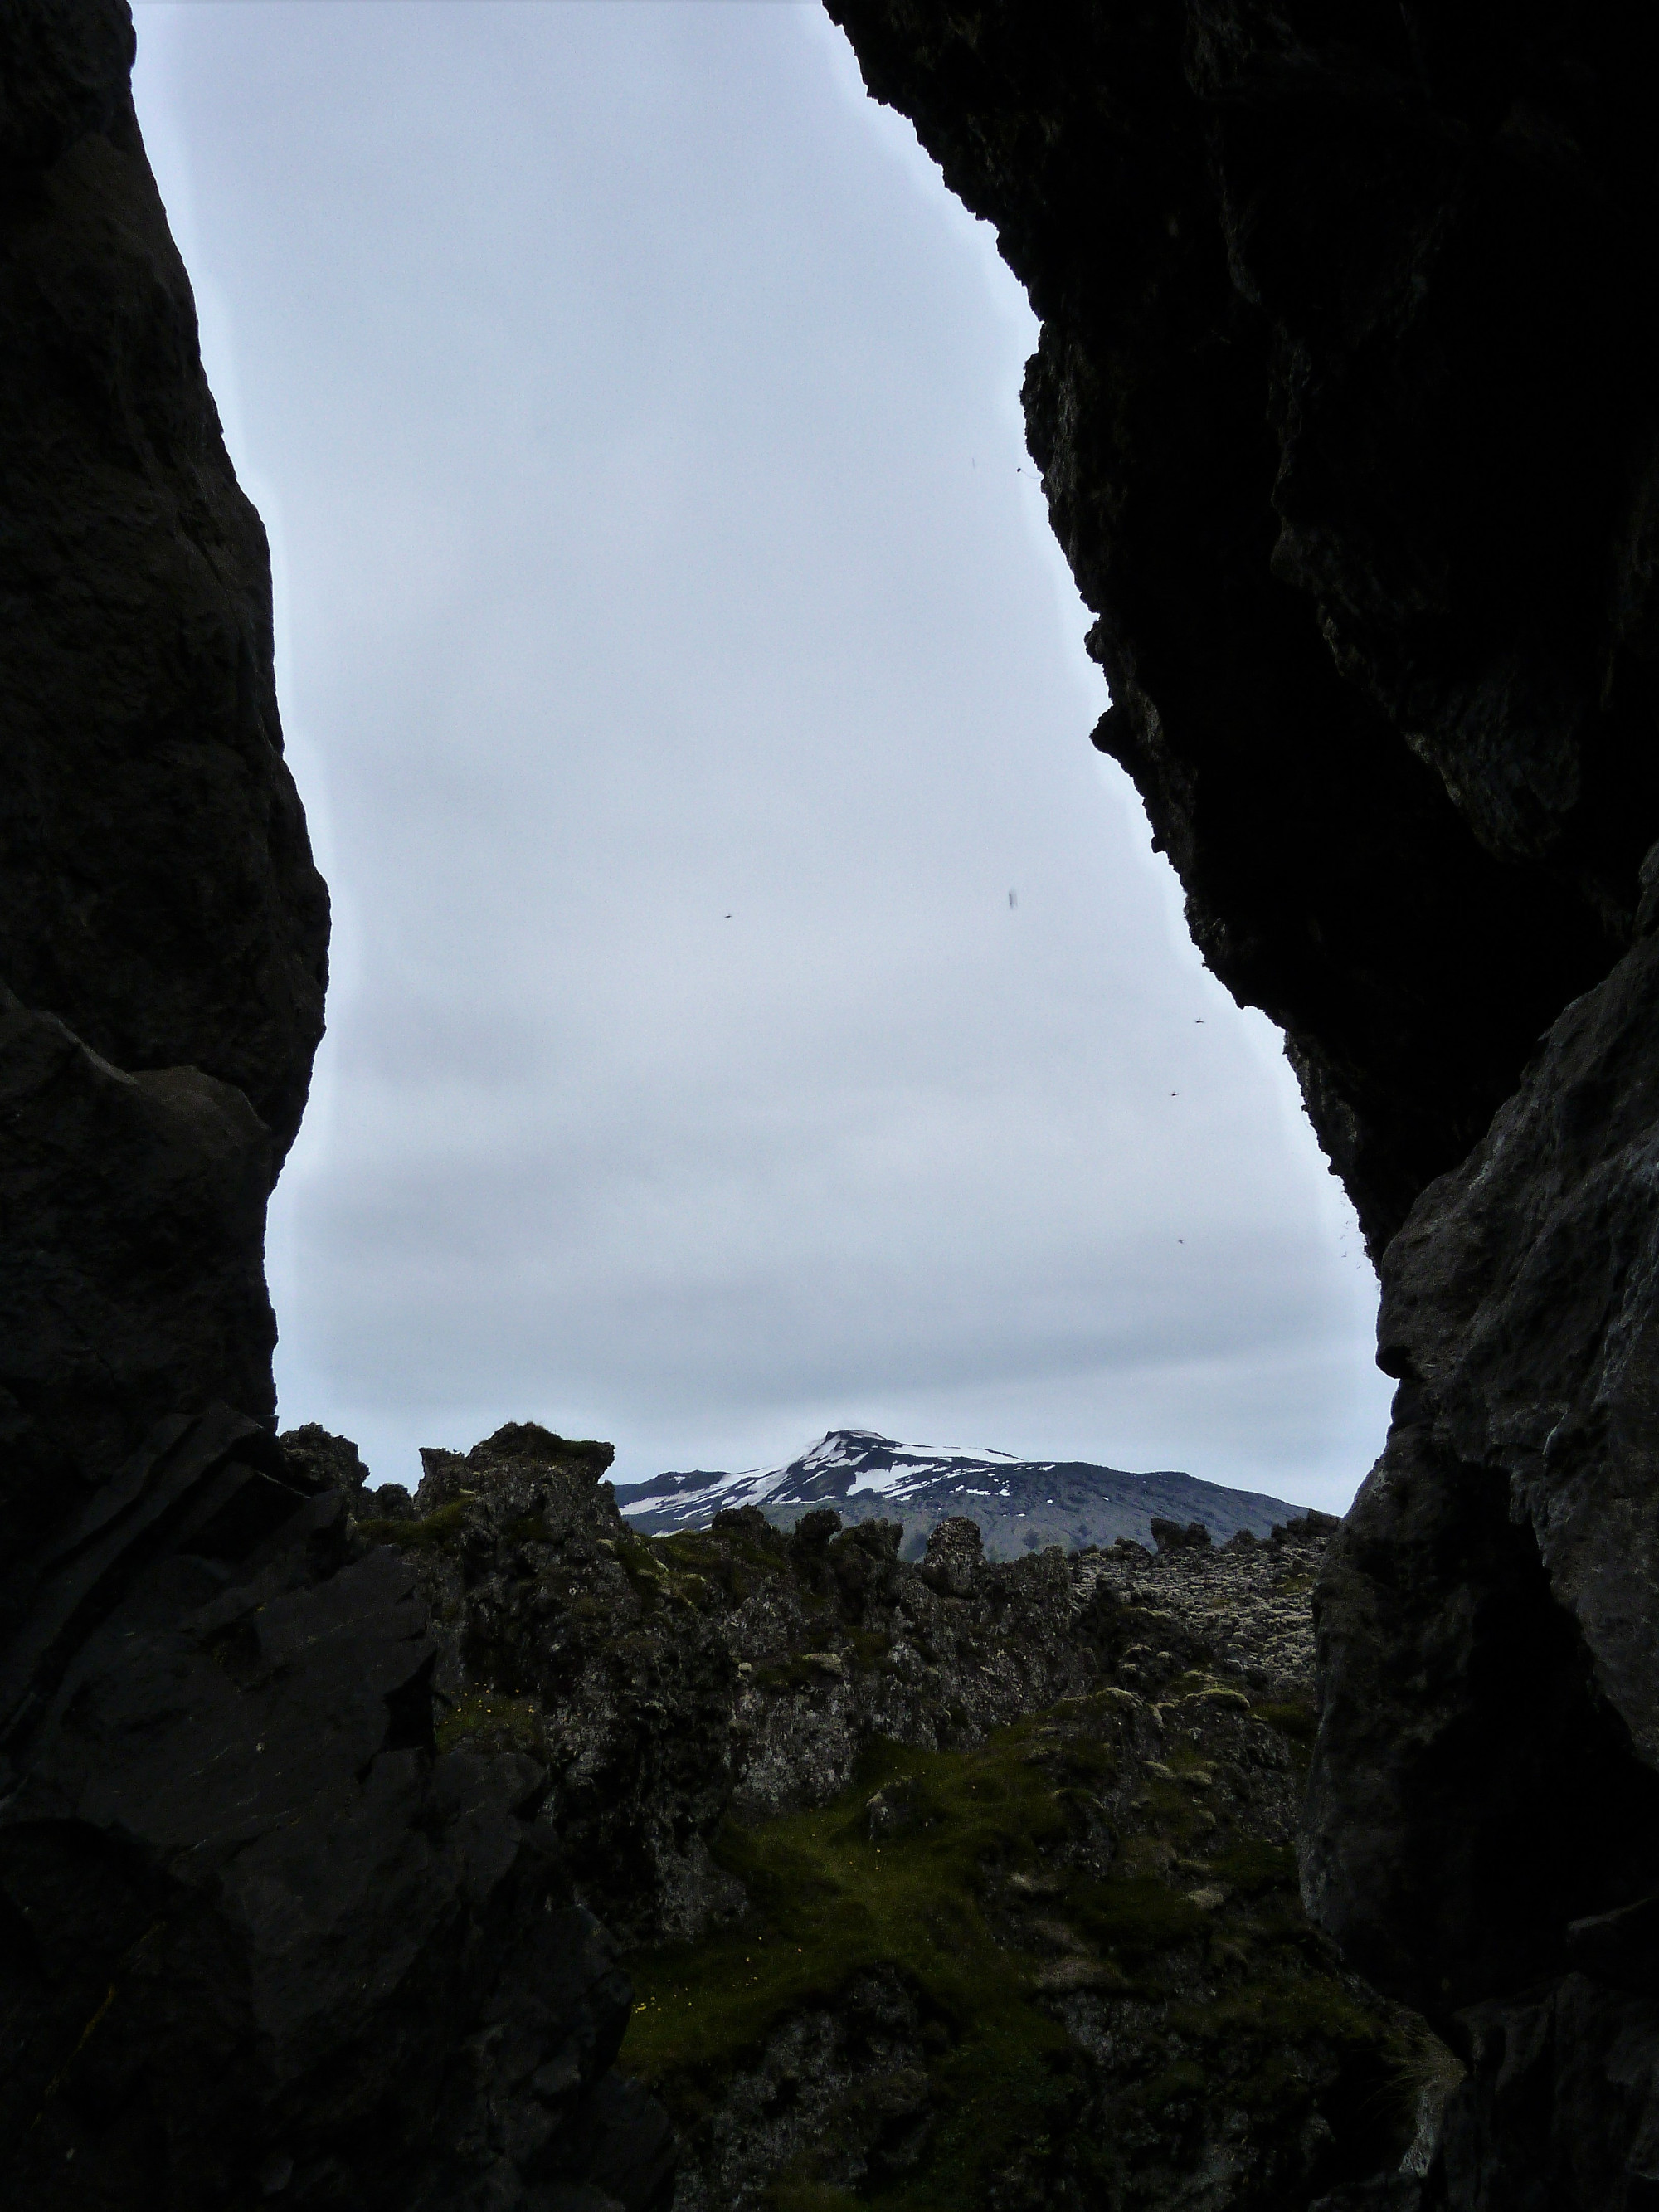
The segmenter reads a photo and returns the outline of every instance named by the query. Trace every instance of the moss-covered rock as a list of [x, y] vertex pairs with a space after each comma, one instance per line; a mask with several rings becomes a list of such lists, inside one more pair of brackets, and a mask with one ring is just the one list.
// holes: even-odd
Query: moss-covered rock
[[438, 1624], [439, 1745], [528, 1753], [547, 1776], [542, 1811], [581, 1897], [623, 1937], [638, 1995], [623, 2063], [672, 2105], [685, 2142], [676, 2212], [1018, 2212], [1025, 2205], [1299, 2212], [1322, 2190], [1399, 2158], [1414, 2116], [1417, 2026], [1342, 1972], [1300, 1912], [1292, 1848], [1311, 1722], [1307, 1586], [1324, 1534], [1310, 1523], [1261, 1545], [1040, 1554], [996, 1564], [947, 1526], [919, 1564], [901, 1559], [896, 1528], [814, 1513], [786, 1534], [751, 1510], [722, 1514], [710, 1529], [646, 1539], [623, 1522], [596, 1449], [515, 1424], [466, 1455], [428, 1453], [415, 1519], [359, 1523], [359, 1540], [393, 1542], [411, 1563]]

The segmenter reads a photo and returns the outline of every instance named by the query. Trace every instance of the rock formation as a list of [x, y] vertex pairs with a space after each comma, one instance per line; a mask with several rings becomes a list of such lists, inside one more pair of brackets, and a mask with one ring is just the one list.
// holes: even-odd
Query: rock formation
[[1036, 11], [1009, 0], [830, 0], [875, 95], [909, 114], [955, 192], [990, 222], [1043, 323], [1024, 391], [1030, 438], [1113, 695], [1096, 740], [1127, 767], [1186, 887], [1193, 933], [1218, 975], [1284, 1026], [1316, 1127], [1380, 1249], [1426, 1182], [1468, 1152], [1562, 1003], [1603, 975], [1629, 936], [1640, 859], [1659, 827], [1650, 744], [1655, 157], [1645, 112], [1659, 31], [1625, 12], [1596, 27], [1562, 4], [1502, 10], [1269, 0], [1062, 0]]
[[192, 300], [144, 156], [128, 89], [134, 37], [125, 0], [0, 0], [0, 1498], [8, 1536], [0, 1595], [0, 2191], [6, 2203], [202, 2212], [267, 2200], [318, 2208], [641, 2212], [662, 2195], [670, 2155], [663, 2116], [610, 2070], [631, 1996], [537, 1808], [547, 1778], [524, 1755], [434, 1751], [430, 1680], [436, 1651], [407, 1565], [354, 1539], [344, 1496], [362, 1473], [302, 1434], [287, 1451], [273, 1435], [272, 1321], [262, 1274], [264, 1203], [301, 1111], [322, 1018], [328, 909], [281, 748], [264, 534], [233, 476], [199, 362]]
[[900, 1557], [900, 1525], [813, 1510], [786, 1534], [752, 1505], [722, 1512], [712, 1528], [650, 1539], [629, 1527], [601, 1474], [609, 1453], [514, 1424], [466, 1454], [429, 1453], [416, 1510], [356, 1531], [403, 1551], [438, 1624], [438, 1743], [452, 1749], [517, 1751], [555, 1776], [542, 1813], [587, 1899], [623, 1940], [640, 2000], [620, 2063], [668, 2100], [684, 2136], [673, 2212], [758, 2212], [777, 2204], [1004, 2212], [1203, 2204], [1211, 2212], [1289, 2212], [1423, 2147], [1456, 2065], [1423, 2027], [1344, 1970], [1299, 1911], [1292, 1844], [1312, 1727], [1310, 1587], [1333, 1523], [1314, 1516], [1218, 1547], [1174, 1523], [1157, 1555], [1132, 1542], [991, 1561], [972, 1520], [940, 1522], [918, 1564]]
[[[1346, 2203], [1631, 2212], [1659, 2194], [1659, 1679], [1654, 1346], [1659, 838], [1655, 67], [1659, 26], [1639, 11], [1336, 0], [831, 0], [877, 95], [902, 107], [1027, 285], [1043, 325], [1025, 390], [1030, 441], [1113, 695], [1095, 739], [1134, 776], [1217, 974], [1283, 1024], [1315, 1126], [1353, 1197], [1384, 1279], [1381, 1356], [1401, 1384], [1389, 1446], [1325, 1561], [1319, 1595], [1321, 1704], [1303, 1872], [1311, 1910], [1388, 1991], [1425, 2008], [1468, 2065], [1434, 2150]], [[638, 1864], [677, 1867], [684, 1911], [719, 1889], [687, 1842], [724, 1775], [725, 1638], [653, 1639], [636, 1579], [558, 1505], [593, 1485], [593, 1450], [498, 1436], [485, 1463], [440, 1459], [393, 1554], [356, 1526], [356, 1463], [319, 1436], [274, 1439], [262, 1211], [301, 1109], [321, 1018], [327, 913], [280, 747], [263, 535], [234, 480], [200, 368], [191, 301], [133, 120], [125, 0], [0, 0], [0, 702], [9, 771], [0, 804], [0, 1492], [9, 1539], [0, 1597], [0, 2174], [9, 2202], [216, 2209], [228, 2203], [644, 2212], [667, 2185], [662, 2115], [611, 2071], [628, 1991], [576, 1887], [620, 1864], [617, 1776], [568, 1765], [560, 1819], [517, 1705], [435, 1736], [431, 1684], [458, 1661], [419, 1601], [486, 1474], [546, 1491], [522, 1536], [642, 1611], [610, 1645], [586, 1616], [543, 1654], [577, 1722], [586, 1697], [670, 1815]], [[805, 1604], [866, 1635], [899, 1563], [807, 1517], [791, 1540]], [[957, 1531], [915, 1586], [972, 1614], [988, 1571]], [[452, 1601], [510, 1646], [541, 1567]], [[866, 2042], [902, 2052], [922, 2027], [872, 1983]], [[848, 1674], [841, 1645], [791, 1649], [787, 1667]], [[1095, 1757], [1075, 1729], [1034, 1761]]]
[[1309, 1902], [1366, 1972], [1430, 2012], [1468, 2060], [1425, 2203], [1595, 2212], [1659, 2197], [1659, 1975], [1653, 1947], [1659, 1778], [1654, 1222], [1656, 971], [1655, 514], [1659, 147], [1650, 124], [1659, 26], [1632, 12], [1285, 0], [1062, 0], [1038, 10], [1003, 0], [830, 0], [875, 94], [905, 111], [963, 201], [990, 221], [1043, 322], [1024, 390], [1030, 438], [1113, 695], [1095, 739], [1128, 769], [1185, 885], [1194, 935], [1221, 979], [1282, 1024], [1316, 1129], [1356, 1203], [1384, 1284], [1380, 1358], [1401, 1382], [1389, 1446], [1328, 1560], [1320, 1591], [1322, 1712], [1304, 1865]]

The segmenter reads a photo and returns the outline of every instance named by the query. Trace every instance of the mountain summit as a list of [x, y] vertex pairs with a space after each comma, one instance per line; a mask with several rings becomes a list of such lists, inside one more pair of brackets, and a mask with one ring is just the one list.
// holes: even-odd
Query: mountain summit
[[651, 1535], [708, 1526], [720, 1510], [753, 1504], [776, 1527], [791, 1528], [807, 1510], [832, 1505], [849, 1522], [883, 1518], [902, 1522], [904, 1556], [921, 1557], [930, 1528], [951, 1515], [972, 1518], [982, 1529], [988, 1557], [1006, 1559], [1056, 1543], [1068, 1549], [1128, 1537], [1151, 1546], [1153, 1517], [1203, 1525], [1218, 1542], [1244, 1528], [1261, 1537], [1306, 1510], [1268, 1496], [1230, 1489], [1172, 1470], [1136, 1474], [1085, 1462], [1025, 1461], [1005, 1453], [900, 1443], [868, 1429], [833, 1430], [784, 1467], [735, 1473], [696, 1471], [671, 1473], [617, 1490], [617, 1504], [634, 1527]]

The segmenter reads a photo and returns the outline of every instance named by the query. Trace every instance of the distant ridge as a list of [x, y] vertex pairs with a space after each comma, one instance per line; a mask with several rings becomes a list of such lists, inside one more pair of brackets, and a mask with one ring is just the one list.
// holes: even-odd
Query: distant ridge
[[682, 1471], [617, 1488], [617, 1504], [634, 1527], [653, 1535], [706, 1527], [722, 1509], [756, 1505], [775, 1526], [788, 1528], [814, 1507], [834, 1506], [847, 1521], [883, 1518], [902, 1522], [905, 1557], [920, 1557], [933, 1524], [955, 1514], [975, 1519], [983, 1532], [988, 1556], [1006, 1560], [1054, 1543], [1069, 1549], [1129, 1537], [1152, 1547], [1152, 1518], [1203, 1523], [1217, 1543], [1243, 1529], [1262, 1537], [1307, 1509], [1267, 1495], [1231, 1489], [1178, 1472], [1129, 1473], [1090, 1463], [1023, 1461], [1006, 1454], [899, 1443], [867, 1429], [834, 1430], [782, 1468], [741, 1472]]

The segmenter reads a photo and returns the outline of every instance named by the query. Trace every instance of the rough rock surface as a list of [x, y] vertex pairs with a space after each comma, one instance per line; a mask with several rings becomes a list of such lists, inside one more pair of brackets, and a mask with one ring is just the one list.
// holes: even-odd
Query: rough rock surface
[[1310, 1906], [1365, 1970], [1444, 2016], [1469, 2051], [1472, 2074], [1446, 2153], [1452, 2203], [1616, 2204], [1627, 2186], [1659, 2187], [1659, 2131], [1642, 2116], [1659, 2085], [1659, 1961], [1644, 1936], [1659, 1879], [1659, 1688], [1654, 1595], [1659, 1572], [1659, 1484], [1656, 1484], [1659, 1113], [1659, 940], [1645, 934], [1606, 981], [1561, 1015], [1512, 1099], [1463, 1167], [1428, 1188], [1384, 1259], [1380, 1357], [1402, 1379], [1390, 1439], [1328, 1560], [1319, 1595], [1323, 1696], [1305, 1875]]
[[640, 1998], [622, 2063], [668, 2100], [684, 2134], [676, 2212], [1023, 2206], [1293, 2208], [1402, 2158], [1455, 2068], [1420, 2025], [1344, 1972], [1299, 1911], [1293, 1844], [1311, 1726], [1310, 1591], [1331, 1523], [1316, 1517], [1216, 1548], [1172, 1523], [1156, 1557], [1135, 1544], [988, 1563], [975, 1522], [942, 1522], [918, 1565], [899, 1558], [899, 1527], [816, 1512], [781, 1533], [754, 1507], [724, 1513], [712, 1529], [647, 1540], [627, 1527], [601, 1474], [610, 1452], [514, 1424], [464, 1455], [429, 1452], [416, 1518], [360, 1522], [358, 1536], [399, 1547], [437, 1620], [439, 1744], [518, 1749], [553, 1775], [540, 1814], [584, 1900], [623, 1937]]
[[1113, 696], [1095, 740], [1127, 768], [1185, 886], [1193, 933], [1218, 976], [1285, 1027], [1315, 1125], [1379, 1249], [1426, 1182], [1468, 1152], [1561, 1005], [1605, 973], [1630, 933], [1641, 855], [1659, 831], [1653, 712], [1656, 145], [1646, 116], [1659, 31], [1644, 15], [1540, 3], [1504, 10], [1346, 0], [830, 0], [874, 94], [909, 115], [955, 192], [993, 224], [1043, 325], [1024, 387], [1029, 436]]
[[199, 360], [193, 299], [145, 158], [128, 90], [134, 33], [125, 0], [10, 0], [0, 20], [0, 416], [5, 423], [0, 495], [0, 708], [9, 766], [0, 799], [0, 975], [25, 1006], [58, 1016], [100, 1056], [129, 1071], [190, 1066], [242, 1091], [273, 1133], [273, 1170], [297, 1127], [323, 1017], [327, 896], [311, 860], [301, 808], [284, 762], [274, 690], [269, 562], [263, 526], [235, 480]]
[[1637, 2206], [1658, 2196], [1656, 1977], [1632, 1933], [1659, 1893], [1659, 1529], [1654, 1254], [1656, 868], [1655, 514], [1659, 148], [1647, 116], [1659, 46], [1653, 18], [1547, 1], [1506, 9], [1339, 0], [1061, 0], [1038, 11], [1006, 0], [830, 0], [875, 94], [902, 108], [1029, 288], [1043, 327], [1024, 388], [1030, 440], [1114, 696], [1095, 741], [1126, 765], [1184, 883], [1194, 937], [1218, 975], [1283, 1024], [1316, 1128], [1355, 1201], [1384, 1281], [1381, 1360], [1402, 1382], [1389, 1446], [1326, 1564], [1319, 1596], [1320, 1719], [1305, 1869], [1309, 1903], [1360, 1969], [1431, 2014], [1470, 2062], [1425, 2200], [1461, 2208]]
[[609, 2071], [632, 2004], [609, 1938], [576, 1901], [551, 1829], [534, 1820], [546, 1775], [529, 1757], [434, 1747], [430, 1680], [435, 1653], [410, 1571], [392, 1553], [355, 1539], [343, 1493], [319, 1488], [267, 1431], [226, 1407], [166, 1422], [83, 1514], [0, 1593], [0, 2190], [8, 2203], [187, 2212], [263, 2200], [351, 2212], [368, 2207], [641, 2212], [660, 2197], [672, 2163], [667, 2123], [645, 2095]]
[[68, 2212], [216, 2212], [267, 2202], [327, 2212], [647, 2212], [666, 2187], [672, 2145], [664, 2116], [610, 2064], [630, 2012], [629, 1986], [536, 1814], [546, 1778], [526, 1756], [433, 1744], [433, 1645], [408, 1567], [354, 1538], [345, 1500], [362, 1468], [318, 1431], [277, 1443], [262, 1251], [266, 1195], [300, 1117], [322, 1018], [328, 908], [281, 749], [264, 533], [234, 479], [200, 366], [191, 296], [145, 160], [128, 89], [134, 33], [125, 0], [0, 0], [0, 2202]]
[[75, 1510], [162, 1416], [223, 1400], [262, 1419], [274, 1411], [269, 1360], [275, 1332], [262, 1281], [263, 1203], [298, 1123], [321, 1024], [329, 915], [283, 746], [274, 692], [269, 563], [263, 528], [235, 480], [200, 364], [193, 302], [141, 143], [128, 86], [134, 35], [125, 0], [11, 0], [0, 12], [0, 710], [6, 772], [0, 782], [0, 1064], [8, 1139], [0, 1225], [0, 1431], [7, 1448], [0, 1502], [23, 1537]]

